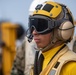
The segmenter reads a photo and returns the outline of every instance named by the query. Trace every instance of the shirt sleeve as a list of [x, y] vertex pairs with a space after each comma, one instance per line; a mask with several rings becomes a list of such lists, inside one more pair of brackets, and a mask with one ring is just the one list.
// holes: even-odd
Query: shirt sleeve
[[72, 61], [70, 62], [66, 64], [65, 64], [61, 70], [61, 71], [60, 75], [76, 75], [76, 62]]
[[12, 75], [24, 75], [25, 65], [25, 42], [23, 42], [21, 46], [17, 47], [17, 50], [15, 59], [12, 67], [11, 74]]

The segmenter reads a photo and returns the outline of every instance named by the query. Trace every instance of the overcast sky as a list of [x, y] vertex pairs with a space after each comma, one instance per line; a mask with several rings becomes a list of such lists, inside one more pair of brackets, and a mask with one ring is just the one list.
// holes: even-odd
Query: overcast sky
[[[34, 0], [0, 0], [0, 22], [2, 20], [6, 20], [16, 23], [20, 23], [26, 28], [27, 28], [28, 20], [28, 16], [29, 10], [28, 12], [31, 2]], [[75, 20], [76, 18], [76, 11], [75, 13], [76, 9], [76, 0], [54, 0], [54, 1], [66, 4], [70, 9], [72, 11], [74, 18]]]

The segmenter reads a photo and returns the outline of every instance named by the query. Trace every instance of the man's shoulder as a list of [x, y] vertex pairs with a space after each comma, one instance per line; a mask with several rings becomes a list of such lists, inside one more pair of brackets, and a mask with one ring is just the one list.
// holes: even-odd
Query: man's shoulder
[[61, 60], [66, 61], [76, 61], [76, 53], [70, 50], [67, 51], [67, 52], [62, 55], [59, 59], [59, 61], [63, 61]]

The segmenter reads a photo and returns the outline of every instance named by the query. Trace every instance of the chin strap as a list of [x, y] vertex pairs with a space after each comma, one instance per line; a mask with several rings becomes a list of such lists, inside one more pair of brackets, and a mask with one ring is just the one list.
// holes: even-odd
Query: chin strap
[[48, 44], [45, 48], [39, 49], [43, 52], [44, 52], [52, 48], [58, 40], [56, 39], [52, 39], [54, 40], [50, 42], [52, 43]]
[[46, 47], [39, 49], [43, 52], [44, 52], [48, 50], [53, 47], [56, 43], [57, 41], [58, 43], [58, 39], [55, 37], [58, 36], [54, 34], [55, 32], [55, 30], [54, 30], [51, 32], [52, 36], [50, 42]]

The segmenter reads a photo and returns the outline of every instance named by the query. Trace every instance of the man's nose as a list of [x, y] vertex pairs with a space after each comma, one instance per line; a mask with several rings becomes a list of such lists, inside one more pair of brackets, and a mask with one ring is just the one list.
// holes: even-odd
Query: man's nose
[[36, 30], [34, 29], [32, 33], [33, 35], [37, 35], [38, 34]]

